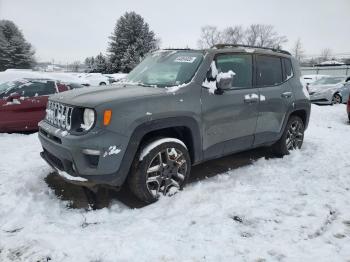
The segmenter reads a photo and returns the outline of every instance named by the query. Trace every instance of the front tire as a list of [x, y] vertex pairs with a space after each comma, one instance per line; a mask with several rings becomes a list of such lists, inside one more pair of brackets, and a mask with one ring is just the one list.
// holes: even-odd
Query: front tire
[[342, 102], [342, 97], [337, 93], [338, 94], [334, 94], [332, 98], [332, 104], [341, 104]]
[[139, 153], [134, 160], [128, 182], [131, 192], [140, 200], [147, 203], [151, 203], [157, 201], [161, 194], [165, 195], [169, 195], [173, 193], [177, 190], [181, 190], [184, 186], [190, 173], [191, 165], [190, 157], [186, 146], [179, 140], [172, 138], [161, 138], [163, 139], [158, 139], [142, 147]]
[[304, 124], [301, 118], [297, 116], [291, 116], [288, 121], [282, 136], [279, 141], [275, 144], [274, 144], [272, 148], [275, 154], [279, 156], [281, 156], [288, 155], [291, 151], [300, 149], [302, 146], [304, 137], [304, 133], [305, 129]]

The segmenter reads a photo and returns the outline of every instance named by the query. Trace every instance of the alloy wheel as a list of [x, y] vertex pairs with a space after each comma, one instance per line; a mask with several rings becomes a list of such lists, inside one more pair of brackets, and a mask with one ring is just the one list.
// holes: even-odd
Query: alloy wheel
[[287, 150], [289, 151], [302, 148], [301, 147], [303, 142], [304, 133], [304, 129], [303, 124], [299, 121], [295, 120], [297, 121], [292, 122], [287, 132], [286, 143]]
[[147, 169], [146, 184], [149, 191], [154, 197], [158, 197], [161, 192], [164, 195], [168, 194], [171, 188], [180, 189], [183, 184], [185, 179], [188, 166], [185, 158], [183, 153], [179, 150], [175, 148], [166, 148], [158, 153], [151, 161]]
[[341, 97], [337, 94], [335, 94], [332, 99], [332, 103], [335, 104], [340, 104], [341, 102]]

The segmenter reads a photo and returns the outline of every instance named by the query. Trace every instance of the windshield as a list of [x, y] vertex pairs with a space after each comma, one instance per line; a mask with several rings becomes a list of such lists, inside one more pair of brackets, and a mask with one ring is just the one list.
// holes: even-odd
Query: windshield
[[337, 84], [345, 80], [345, 78], [343, 77], [325, 77], [315, 81], [312, 85], [324, 85], [333, 84]]
[[15, 81], [9, 81], [11, 82], [7, 82], [0, 84], [0, 94], [5, 93], [7, 93], [10, 89], [18, 87], [22, 85], [27, 82]]
[[159, 51], [154, 53], [153, 53], [143, 60], [135, 69], [130, 72], [125, 81], [139, 84], [147, 86], [164, 87], [168, 87], [181, 85], [190, 82], [203, 59], [203, 54], [199, 51]]

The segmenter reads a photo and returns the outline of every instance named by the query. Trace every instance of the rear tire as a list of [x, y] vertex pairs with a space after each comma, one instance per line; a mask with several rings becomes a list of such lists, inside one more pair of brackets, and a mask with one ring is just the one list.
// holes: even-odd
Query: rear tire
[[276, 142], [272, 147], [273, 151], [276, 155], [281, 156], [288, 155], [291, 151], [299, 149], [302, 147], [304, 137], [304, 133], [305, 129], [304, 124], [301, 118], [297, 116], [292, 115], [289, 119], [286, 126], [282, 136], [279, 141]]
[[131, 171], [128, 178], [128, 183], [131, 191], [137, 198], [146, 203], [152, 203], [158, 200], [161, 194], [166, 195], [171, 195], [177, 190], [181, 190], [184, 186], [190, 173], [191, 165], [190, 157], [186, 146], [179, 140], [172, 138], [164, 138], [162, 139], [158, 139], [143, 146], [135, 158], [132, 165]]

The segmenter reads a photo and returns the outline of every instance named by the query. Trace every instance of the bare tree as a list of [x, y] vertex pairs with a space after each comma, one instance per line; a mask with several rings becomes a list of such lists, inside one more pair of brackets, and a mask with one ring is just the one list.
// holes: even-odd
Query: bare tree
[[275, 31], [273, 26], [271, 25], [259, 24], [252, 24], [245, 32], [246, 37], [245, 38], [245, 43], [248, 45], [256, 46], [260, 47], [281, 48], [282, 44], [286, 43], [287, 42], [287, 38], [285, 36], [281, 36]]
[[319, 56], [320, 62], [323, 62], [331, 59], [332, 54], [332, 50], [330, 48], [326, 48], [322, 50], [321, 53], [320, 58]]
[[293, 49], [292, 47], [292, 52], [294, 56], [299, 62], [299, 64], [304, 57], [304, 52], [301, 42], [300, 38], [298, 38], [294, 45]]
[[222, 33], [222, 39], [223, 43], [228, 44], [243, 44], [244, 42], [245, 33], [243, 27], [239, 25], [240, 26], [231, 26], [226, 28]]
[[203, 49], [212, 47], [213, 46], [222, 42], [222, 34], [218, 29], [216, 26], [205, 26], [201, 28], [200, 40], [199, 38], [198, 42], [198, 46]]
[[81, 64], [80, 61], [75, 61], [69, 65], [70, 68], [72, 72], [78, 72]]
[[287, 43], [287, 38], [284, 36], [280, 36], [274, 29], [273, 25], [255, 24], [251, 24], [246, 30], [241, 26], [234, 26], [228, 27], [221, 32], [217, 27], [213, 26], [206, 26], [201, 28], [201, 33], [200, 38], [197, 45], [201, 48], [208, 48], [216, 44], [222, 43], [225, 44], [243, 44], [260, 47], [281, 48], [282, 44]]

